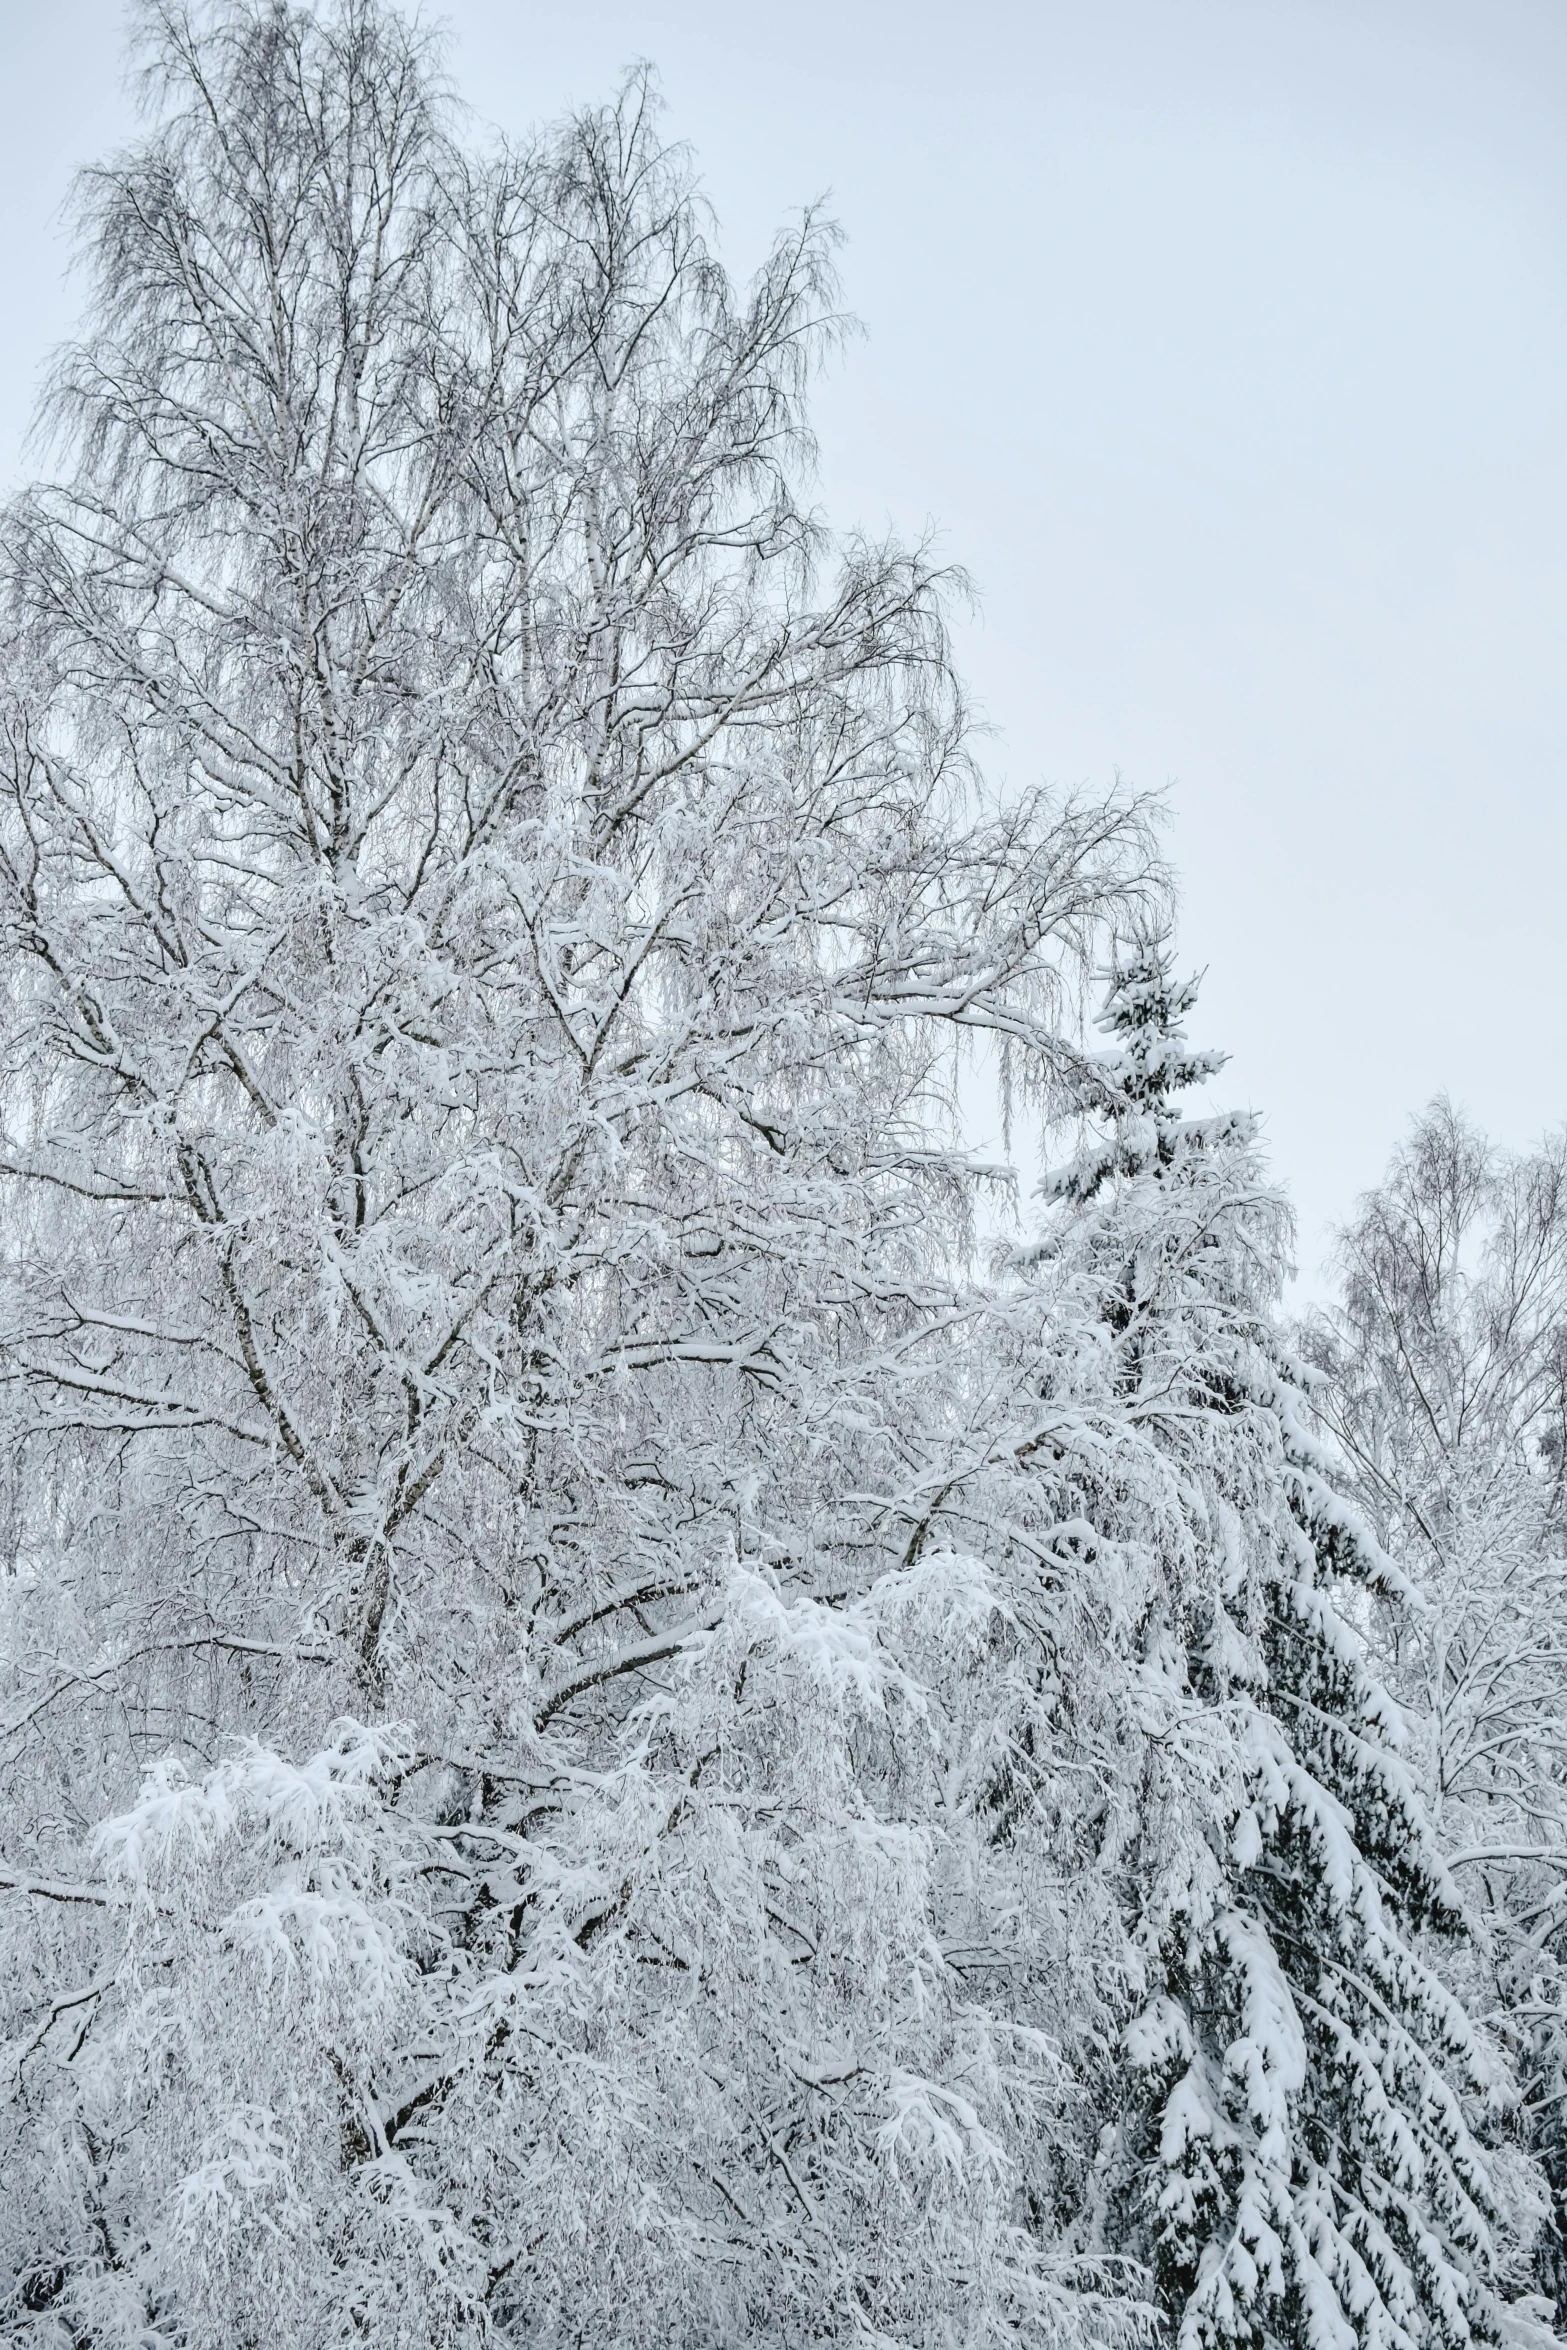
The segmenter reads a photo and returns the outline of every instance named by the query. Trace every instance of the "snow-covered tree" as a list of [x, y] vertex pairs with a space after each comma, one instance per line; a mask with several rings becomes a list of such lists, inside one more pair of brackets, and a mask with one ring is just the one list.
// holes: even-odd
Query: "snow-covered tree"
[[1314, 1398], [1368, 1519], [1420, 1599], [1419, 1607], [1374, 1612], [1367, 1625], [1382, 1668], [1412, 1727], [1410, 1758], [1439, 1842], [1479, 1928], [1467, 1960], [1466, 1994], [1511, 2045], [1524, 2083], [1523, 2135], [1545, 2160], [1554, 2200], [1537, 2248], [1538, 2278], [1567, 2320], [1567, 1977], [1567, 1485], [1567, 1154], [1559, 1140], [1530, 1155], [1495, 1150], [1443, 1099], [1423, 1113], [1340, 1239], [1338, 1301], [1309, 1327], [1306, 1347], [1324, 1376]]
[[1009, 1843], [988, 1833], [1005, 1727], [1038, 1703], [1029, 1647], [998, 1564], [928, 1519], [929, 1470], [984, 1387], [985, 1309], [962, 1272], [978, 1175], [950, 1137], [956, 1047], [991, 1036], [1046, 1097], [1073, 1075], [1062, 980], [1162, 885], [1135, 804], [988, 798], [970, 765], [936, 573], [921, 550], [829, 538], [806, 504], [805, 384], [831, 325], [828, 232], [807, 215], [740, 296], [714, 259], [684, 163], [659, 145], [647, 83], [522, 150], [464, 150], [423, 40], [374, 4], [144, 9], [149, 136], [84, 183], [93, 308], [52, 396], [58, 475], [6, 511], [0, 841], [4, 933], [5, 1813], [0, 1844], [8, 2039], [0, 2272], [11, 2333], [38, 2342], [250, 2344], [1056, 2342], [1116, 2323], [1097, 2273], [1053, 2223], [1083, 2104], [1070, 2035], [1100, 1995], [1071, 1971], [1092, 1902], [1043, 1812]]
[[1074, 1518], [1102, 1566], [1103, 1640], [1127, 1661], [1118, 1766], [1098, 1757], [1104, 1792], [1094, 1858], [1117, 1885], [1143, 1978], [1116, 2063], [1107, 2068], [1098, 2179], [1100, 2239], [1148, 2258], [1182, 2350], [1229, 2345], [1456, 2345], [1491, 2335], [1495, 2190], [1464, 2107], [1487, 2090], [1485, 2059], [1456, 2000], [1419, 1951], [1423, 1934], [1457, 1927], [1459, 1909], [1396, 1746], [1397, 1721], [1339, 1604], [1347, 1589], [1396, 1585], [1393, 1571], [1325, 1475], [1273, 1317], [1290, 1241], [1287, 1211], [1261, 1170], [1249, 1118], [1184, 1114], [1178, 1095], [1221, 1065], [1184, 1041], [1195, 985], [1174, 980], [1169, 947], [1156, 936], [1124, 949], [1109, 977], [1098, 1115], [1078, 1156], [1046, 1185], [1052, 1201], [1017, 1321], [1021, 1359], [1032, 1364], [1036, 1426], [1014, 1444], [1057, 1521]]
[[[1102, 2344], [1163, 2320], [1182, 2343], [1453, 2350], [1493, 2328], [1492, 2185], [1465, 2113], [1487, 2088], [1462, 2010], [1416, 1946], [1458, 1912], [1339, 1592], [1398, 1580], [1324, 1475], [1275, 1328], [1288, 1221], [1243, 1118], [1180, 1116], [1176, 1097], [1220, 1065], [1186, 1047], [1146, 809], [1125, 798], [992, 797], [972, 765], [938, 573], [923, 549], [832, 537], [809, 505], [808, 380], [833, 331], [830, 232], [807, 214], [737, 292], [646, 82], [522, 148], [465, 146], [428, 42], [375, 0], [153, 0], [140, 11], [149, 131], [82, 189], [91, 309], [52, 391], [55, 474], [0, 515], [0, 1185], [3, 1483], [0, 2290], [6, 2338], [41, 2345], [521, 2345]], [[969, 1045], [1089, 1130], [1030, 1251], [988, 1285], [972, 1269], [981, 1168], [960, 1147], [958, 1059]], [[1108, 1055], [1074, 1041], [1076, 986], [1115, 935]]]

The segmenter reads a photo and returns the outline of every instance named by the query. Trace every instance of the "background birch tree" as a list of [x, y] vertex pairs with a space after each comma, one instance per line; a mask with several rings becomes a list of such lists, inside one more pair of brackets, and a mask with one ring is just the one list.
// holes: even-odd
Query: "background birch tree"
[[1522, 2134], [1546, 2159], [1552, 2205], [1536, 2251], [1539, 2284], [1567, 2319], [1563, 2210], [1567, 2086], [1562, 1934], [1567, 1918], [1567, 1333], [1567, 1161], [1560, 1138], [1529, 1155], [1500, 1152], [1441, 1099], [1415, 1120], [1382, 1185], [1365, 1197], [1340, 1239], [1338, 1300], [1310, 1328], [1307, 1347], [1325, 1376], [1314, 1400], [1350, 1470], [1363, 1508], [1418, 1593], [1419, 1608], [1375, 1612], [1368, 1628], [1412, 1727], [1411, 1755], [1436, 1832], [1477, 1924], [1469, 2000], [1511, 2044], [1523, 2079]]

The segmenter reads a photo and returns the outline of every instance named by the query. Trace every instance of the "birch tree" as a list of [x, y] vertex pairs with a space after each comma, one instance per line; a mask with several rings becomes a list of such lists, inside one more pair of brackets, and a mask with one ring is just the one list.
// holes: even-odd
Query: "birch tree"
[[1415, 1121], [1380, 1187], [1366, 1196], [1340, 1239], [1338, 1299], [1311, 1329], [1308, 1346], [1324, 1376], [1315, 1400], [1353, 1476], [1363, 1507], [1421, 1598], [1419, 1610], [1379, 1611], [1370, 1624], [1387, 1676], [1410, 1718], [1413, 1759], [1436, 1831], [1479, 1928], [1472, 2002], [1512, 2046], [1524, 2078], [1523, 2137], [1546, 2157], [1554, 2200], [1536, 2255], [1540, 2284], [1567, 2317], [1561, 2198], [1567, 2190], [1562, 1928], [1567, 1912], [1567, 1488], [1567, 1162], [1560, 1139], [1531, 1154], [1503, 1153], [1440, 1099]]
[[1082, 2103], [1053, 2017], [1074, 1890], [1044, 1844], [999, 1970], [958, 1964], [1006, 1866], [980, 1833], [988, 1753], [1026, 1667], [991, 1565], [921, 1523], [977, 1308], [963, 1269], [978, 1175], [951, 1137], [954, 1054], [988, 1037], [1044, 1098], [1076, 1068], [1063, 994], [1099, 934], [1163, 889], [1136, 804], [988, 797], [971, 764], [938, 572], [923, 549], [830, 537], [808, 504], [807, 380], [833, 329], [829, 229], [807, 213], [739, 293], [719, 267], [685, 162], [660, 144], [648, 82], [521, 149], [465, 147], [426, 41], [369, 0], [322, 10], [226, 0], [142, 12], [149, 131], [82, 187], [90, 314], [53, 388], [54, 474], [4, 514], [5, 1400], [9, 1468], [4, 1863], [10, 2053], [3, 2232], [11, 2327], [36, 2341], [321, 2343], [1059, 2340], [1116, 2323], [1099, 2275], [1047, 2225], [1044, 2172]]

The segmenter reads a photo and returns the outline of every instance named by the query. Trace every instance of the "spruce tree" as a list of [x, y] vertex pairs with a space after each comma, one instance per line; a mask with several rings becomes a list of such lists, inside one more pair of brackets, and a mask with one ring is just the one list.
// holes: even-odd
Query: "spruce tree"
[[1103, 2104], [1098, 2223], [1114, 2246], [1146, 2258], [1182, 2350], [1460, 2345], [1491, 2334], [1494, 2193], [1463, 2102], [1484, 2090], [1483, 2066], [1466, 2018], [1420, 1951], [1424, 1936], [1458, 1931], [1459, 1909], [1397, 1751], [1399, 1724], [1345, 1615], [1347, 1593], [1390, 1586], [1393, 1572], [1326, 1477], [1273, 1317], [1290, 1238], [1287, 1212], [1263, 1173], [1249, 1117], [1187, 1114], [1180, 1097], [1222, 1064], [1185, 1041], [1196, 983], [1176, 981], [1168, 942], [1155, 936], [1123, 951], [1109, 975], [1102, 1025], [1113, 1044], [1086, 1075], [1084, 1147], [1045, 1187], [1052, 1205], [1029, 1285], [1043, 1297], [1036, 1393], [1055, 1424], [1038, 1477], [1058, 1514], [1071, 1507], [1120, 1561], [1129, 1761], [1108, 1791], [1102, 1850], [1116, 1861], [1143, 1982]]

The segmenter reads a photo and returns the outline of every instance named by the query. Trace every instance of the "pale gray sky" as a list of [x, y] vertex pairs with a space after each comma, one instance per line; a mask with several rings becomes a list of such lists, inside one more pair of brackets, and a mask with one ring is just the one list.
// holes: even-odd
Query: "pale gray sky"
[[[514, 127], [607, 92], [634, 57], [659, 65], [672, 133], [690, 139], [742, 272], [787, 210], [827, 189], [847, 231], [846, 295], [869, 328], [818, 400], [826, 501], [838, 520], [938, 530], [985, 600], [963, 652], [1005, 775], [1170, 784], [1188, 959], [1209, 966], [1200, 1035], [1232, 1050], [1227, 1093], [1264, 1111], [1276, 1163], [1297, 1196], [1308, 1281], [1331, 1222], [1377, 1174], [1407, 1112], [1443, 1085], [1508, 1142], [1567, 1117], [1567, 7], [1557, 0], [800, 0], [769, 9], [722, 0], [455, 0], [455, 78], [481, 116]], [[72, 317], [56, 214], [71, 168], [123, 134], [117, 0], [0, 0], [0, 481], [16, 478], [37, 369]]]

